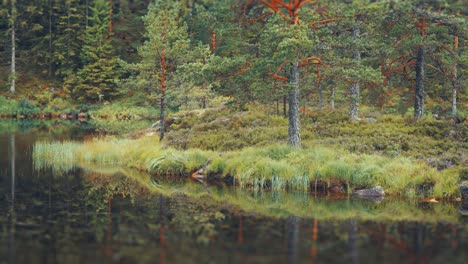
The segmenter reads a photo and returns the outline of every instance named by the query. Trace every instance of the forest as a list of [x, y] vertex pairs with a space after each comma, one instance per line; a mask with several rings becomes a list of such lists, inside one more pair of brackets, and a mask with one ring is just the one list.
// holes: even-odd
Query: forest
[[[284, 152], [283, 143], [305, 155], [318, 146], [343, 149], [350, 155], [357, 153], [381, 156], [385, 159], [399, 157], [415, 159], [439, 170], [451, 169], [451, 192], [439, 191], [439, 196], [452, 196], [458, 192], [455, 182], [466, 176], [466, 135], [467, 101], [465, 79], [468, 57], [464, 51], [466, 32], [466, 11], [463, 1], [409, 1], [387, 0], [383, 1], [241, 0], [132, 1], [128, 0], [113, 0], [20, 1], [2, 1], [0, 26], [1, 30], [0, 112], [5, 118], [83, 117], [92, 118], [102, 132], [139, 138], [146, 134], [158, 134], [159, 142], [153, 142], [154, 149], [174, 148], [178, 151], [239, 151], [247, 147], [273, 146], [271, 151]], [[167, 174], [191, 173], [211, 161], [210, 154], [204, 152], [194, 165], [181, 165], [182, 169], [167, 167]], [[149, 162], [138, 153], [133, 153], [140, 161], [128, 166], [152, 171], [157, 164]], [[243, 174], [223, 163], [216, 173], [223, 177]], [[138, 126], [136, 120], [151, 121], [153, 132], [147, 133], [148, 124]], [[259, 175], [268, 174], [265, 187], [270, 185], [273, 175], [259, 169]], [[336, 179], [338, 172], [320, 172], [326, 177]], [[248, 152], [253, 156], [262, 155], [264, 150], [259, 149]], [[433, 183], [437, 180], [430, 177], [420, 181]], [[314, 178], [312, 169], [304, 177]], [[333, 160], [324, 149], [323, 156]], [[257, 185], [253, 179], [247, 186]]]
[[468, 258], [468, 139], [467, 53], [466, 46], [468, 5], [466, 0], [1, 0], [0, 7], [0, 212], [0, 261], [7, 263], [150, 263], [293, 263], [465, 263]]

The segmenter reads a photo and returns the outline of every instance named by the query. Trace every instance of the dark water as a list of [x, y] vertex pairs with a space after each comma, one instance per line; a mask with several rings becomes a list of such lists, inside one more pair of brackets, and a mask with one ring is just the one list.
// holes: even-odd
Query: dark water
[[[59, 124], [55, 127], [31, 125], [3, 125], [5, 133], [0, 131], [0, 263], [370, 263], [468, 263], [467, 219], [460, 215], [456, 204], [440, 204], [436, 205], [386, 201], [381, 203], [352, 199], [315, 198], [307, 194], [251, 193], [234, 189], [212, 188], [211, 194], [162, 196], [122, 173], [106, 174], [78, 168], [58, 176], [50, 169], [35, 171], [32, 159], [32, 146], [36, 140], [81, 139], [90, 133], [77, 124], [69, 125]], [[203, 192], [195, 183], [184, 187]], [[393, 214], [407, 214], [403, 218]], [[240, 202], [236, 202], [232, 197], [238, 197]], [[315, 214], [305, 210], [317, 210]], [[166, 188], [183, 188], [179, 185], [173, 187]]]

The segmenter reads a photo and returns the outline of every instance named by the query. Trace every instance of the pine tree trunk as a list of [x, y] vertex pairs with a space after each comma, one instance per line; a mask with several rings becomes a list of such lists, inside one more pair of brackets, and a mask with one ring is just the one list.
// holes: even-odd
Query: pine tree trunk
[[[354, 81], [351, 85], [350, 90], [350, 100], [349, 115], [352, 120], [359, 120], [358, 114], [359, 112], [360, 87], [359, 83], [355, 82]], [[359, 22], [355, 20], [355, 23], [353, 27], [352, 37], [354, 42], [357, 42], [358, 37], [359, 39], [360, 31]], [[361, 57], [360, 51], [359, 51], [357, 47], [353, 52], [353, 60], [357, 63], [355, 64], [359, 64]]]
[[415, 91], [414, 114], [415, 118], [418, 119], [422, 117], [423, 116], [424, 108], [424, 85], [425, 71], [424, 73], [425, 65], [425, 48], [426, 47], [423, 46], [419, 47], [417, 52], [416, 69], [416, 78]]
[[164, 119], [165, 119], [164, 109], [165, 99], [165, 93], [163, 90], [161, 95], [160, 102], [160, 141], [162, 141], [164, 137], [165, 129]]
[[298, 61], [291, 65], [289, 80], [292, 87], [289, 91], [289, 112], [288, 135], [288, 144], [294, 147], [299, 148], [301, 147], [300, 129], [299, 108], [299, 72]]
[[456, 117], [457, 113], [457, 91], [456, 80], [452, 80], [452, 109], [451, 113], [452, 117]]
[[48, 45], [49, 51], [48, 49], [49, 55], [48, 53], [49, 58], [48, 65], [48, 76], [49, 80], [51, 79], [52, 75], [53, 54], [52, 51], [52, 15], [53, 11], [52, 4], [52, 0], [49, 0], [49, 2], [48, 9], [49, 7], [48, 14], [48, 25], [49, 41]]
[[10, 76], [11, 80], [10, 92], [14, 95], [16, 88], [15, 89], [16, 74], [16, 38], [15, 34], [16, 34], [15, 30], [16, 16], [16, 7], [15, 5], [16, 1], [11, 1], [11, 17], [12, 15], [11, 24], [11, 78]]
[[336, 86], [332, 85], [331, 98], [330, 104], [332, 109], [335, 109], [335, 87]]
[[15, 28], [15, 23], [13, 19], [13, 22], [11, 26], [11, 46], [12, 44], [11, 53], [11, 84], [10, 91], [13, 95], [15, 93], [15, 89], [16, 69], [16, 51]]
[[[160, 64], [161, 78], [161, 86], [160, 90], [161, 94], [160, 105], [160, 141], [162, 141], [164, 137], [165, 129], [164, 118], [165, 118], [164, 114], [165, 102], [166, 80], [166, 60], [165, 47], [163, 46], [161, 50]], [[162, 25], [163, 29], [161, 33], [162, 42], [165, 44], [166, 42], [166, 21], [164, 17]]]
[[[452, 114], [451, 112], [452, 117], [456, 117], [457, 107], [457, 62], [455, 57], [454, 62], [453, 71], [452, 75], [453, 74], [451, 82], [452, 82]], [[458, 54], [458, 46], [459, 42], [458, 37], [459, 36], [455, 35], [454, 40], [454, 48], [455, 54]]]
[[164, 137], [165, 129], [164, 119], [165, 119], [164, 111], [165, 105], [165, 92], [166, 88], [165, 84], [166, 80], [165, 70], [166, 72], [165, 52], [164, 48], [162, 49], [161, 62], [161, 88], [160, 109], [160, 141], [162, 141]]

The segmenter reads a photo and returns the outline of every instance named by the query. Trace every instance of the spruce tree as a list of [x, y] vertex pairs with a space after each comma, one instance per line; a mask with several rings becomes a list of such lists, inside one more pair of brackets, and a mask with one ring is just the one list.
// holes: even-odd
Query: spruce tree
[[113, 51], [110, 39], [111, 36], [109, 20], [109, 6], [107, 1], [103, 0], [96, 0], [90, 10], [90, 15], [87, 28], [85, 32], [84, 44], [80, 53], [81, 61], [84, 66], [78, 70], [77, 74], [69, 77], [66, 82], [66, 87], [72, 98], [80, 102], [100, 102], [111, 99], [117, 95], [117, 81], [120, 75], [119, 70], [118, 60]]

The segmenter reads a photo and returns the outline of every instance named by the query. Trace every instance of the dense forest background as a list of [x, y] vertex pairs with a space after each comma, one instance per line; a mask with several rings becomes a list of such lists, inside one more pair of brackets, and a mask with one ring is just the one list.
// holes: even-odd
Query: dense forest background
[[[33, 0], [27, 1], [3, 0], [0, 5], [0, 92], [5, 98], [26, 99], [40, 107], [66, 108], [74, 106], [104, 104], [130, 100], [134, 105], [173, 110], [203, 108], [224, 101], [241, 106], [251, 102], [259, 102], [275, 106], [279, 113], [287, 112], [286, 106], [296, 95], [302, 114], [316, 109], [340, 107], [348, 109], [350, 118], [359, 120], [359, 107], [371, 107], [388, 114], [410, 114], [418, 118], [429, 115], [466, 117], [466, 89], [467, 57], [464, 51], [467, 30], [466, 23], [467, 5], [463, 0], [402, 1], [396, 0], [371, 1], [359, 0], [337, 1], [333, 0], [301, 1], [219, 0], [150, 1], [146, 0]], [[297, 89], [301, 94], [290, 93]]]

